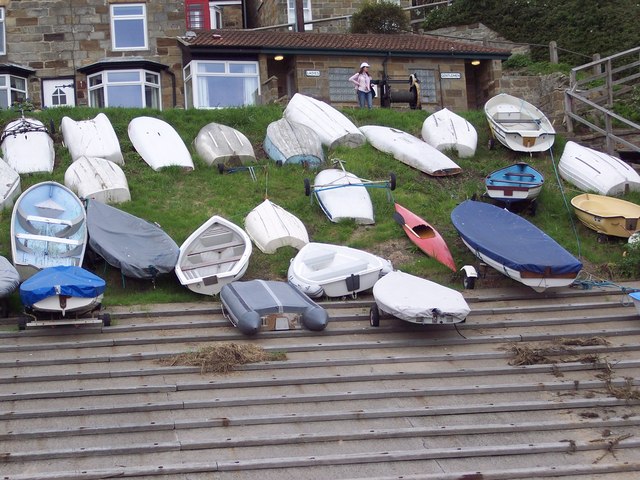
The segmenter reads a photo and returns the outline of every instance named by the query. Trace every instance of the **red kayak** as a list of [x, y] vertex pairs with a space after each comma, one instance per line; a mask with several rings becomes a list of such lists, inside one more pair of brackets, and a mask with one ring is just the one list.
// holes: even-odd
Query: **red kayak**
[[436, 229], [424, 220], [397, 203], [395, 203], [395, 207], [394, 220], [401, 225], [412, 242], [426, 254], [448, 267], [455, 272], [456, 266], [448, 247], [445, 241]]

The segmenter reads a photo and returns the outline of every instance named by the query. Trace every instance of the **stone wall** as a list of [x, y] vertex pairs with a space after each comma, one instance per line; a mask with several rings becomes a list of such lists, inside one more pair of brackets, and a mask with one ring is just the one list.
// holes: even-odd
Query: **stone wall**
[[[136, 57], [154, 61], [167, 66], [174, 72], [178, 72], [174, 80], [170, 75], [163, 73], [162, 103], [165, 108], [174, 106], [174, 96], [181, 104], [183, 90], [181, 70], [183, 61], [175, 38], [185, 32], [184, 3], [165, 0], [146, 2], [148, 27], [148, 49], [143, 51], [114, 52], [111, 47], [109, 4], [103, 0], [37, 1], [1, 0], [0, 4], [7, 9], [6, 22], [7, 54], [0, 56], [0, 63], [11, 63], [36, 69], [36, 75], [30, 78], [28, 95], [35, 105], [41, 104], [41, 78], [76, 77], [77, 103], [82, 106], [87, 104], [86, 80], [82, 74], [76, 74], [76, 68], [95, 63], [105, 58]], [[172, 91], [174, 82], [176, 91]]]
[[423, 33], [451, 40], [461, 40], [466, 42], [482, 44], [490, 47], [508, 50], [515, 54], [525, 54], [529, 53], [529, 45], [517, 44], [509, 41], [500, 36], [498, 33], [481, 23], [472, 24], [448, 27], [428, 31]]

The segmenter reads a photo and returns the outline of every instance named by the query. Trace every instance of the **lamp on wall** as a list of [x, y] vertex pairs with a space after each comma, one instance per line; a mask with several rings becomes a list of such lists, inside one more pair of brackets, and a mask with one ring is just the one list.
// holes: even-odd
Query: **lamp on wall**
[[275, 57], [274, 55], [274, 60], [278, 61], [282, 61], [284, 58], [284, 56], [282, 55], [276, 55]]
[[481, 64], [480, 60], [472, 60], [471, 63], [473, 66], [477, 66]]

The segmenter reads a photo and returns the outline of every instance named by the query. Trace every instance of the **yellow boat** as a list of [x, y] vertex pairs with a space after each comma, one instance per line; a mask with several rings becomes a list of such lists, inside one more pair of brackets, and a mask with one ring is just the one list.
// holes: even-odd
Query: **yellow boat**
[[594, 194], [586, 193], [574, 197], [571, 202], [577, 216], [583, 224], [601, 234], [620, 237], [627, 238], [640, 229], [640, 205], [635, 204], [618, 198]]

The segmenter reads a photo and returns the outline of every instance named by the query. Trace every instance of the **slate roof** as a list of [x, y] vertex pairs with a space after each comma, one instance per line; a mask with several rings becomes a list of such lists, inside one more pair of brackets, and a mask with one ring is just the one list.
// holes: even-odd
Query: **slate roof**
[[193, 51], [242, 51], [248, 53], [300, 53], [389, 54], [401, 54], [405, 56], [425, 56], [440, 57], [444, 56], [504, 59], [509, 57], [511, 51], [489, 47], [480, 44], [448, 40], [429, 35], [409, 34], [386, 35], [380, 34], [348, 34], [297, 32], [253, 31], [248, 30], [213, 30], [179, 37], [179, 41]]

